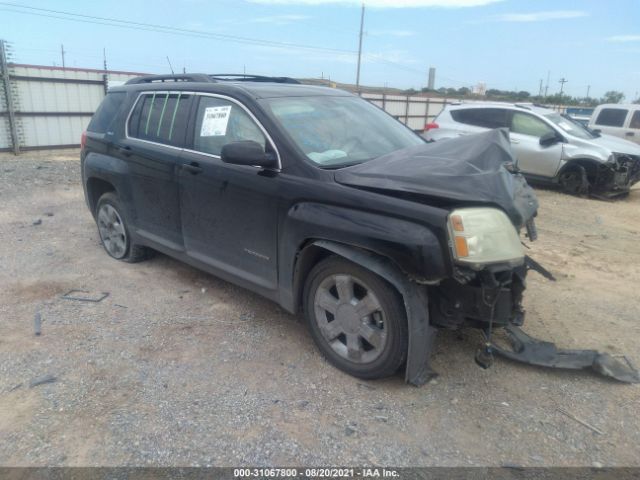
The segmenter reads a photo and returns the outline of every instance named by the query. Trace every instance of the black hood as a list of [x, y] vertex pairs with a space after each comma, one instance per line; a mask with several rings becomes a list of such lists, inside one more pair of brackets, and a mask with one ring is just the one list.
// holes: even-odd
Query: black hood
[[338, 183], [357, 187], [424, 195], [462, 203], [496, 204], [506, 212], [516, 226], [520, 227], [535, 214], [538, 204], [535, 194], [522, 175], [512, 173], [504, 167], [506, 163], [516, 164], [510, 148], [508, 129], [499, 129], [399, 150], [364, 163], [336, 171], [335, 179]]

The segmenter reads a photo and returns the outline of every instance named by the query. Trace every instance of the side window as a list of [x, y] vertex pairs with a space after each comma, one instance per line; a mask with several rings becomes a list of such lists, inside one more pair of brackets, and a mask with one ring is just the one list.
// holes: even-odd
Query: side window
[[507, 109], [491, 108], [472, 108], [470, 109], [464, 109], [452, 110], [451, 113], [453, 119], [461, 123], [492, 129], [497, 128], [503, 128], [508, 126], [507, 119]]
[[180, 147], [184, 142], [191, 99], [192, 95], [177, 93], [145, 94], [139, 98], [129, 119], [128, 133], [131, 137]]
[[238, 105], [226, 100], [213, 97], [201, 96], [196, 114], [194, 137], [194, 150], [215, 155], [220, 155], [223, 146], [231, 142], [252, 140], [257, 142], [265, 148], [267, 143], [265, 136], [251, 117]]
[[546, 123], [530, 114], [519, 112], [514, 112], [512, 117], [511, 130], [514, 133], [529, 135], [536, 137], [541, 137], [546, 134], [554, 132], [553, 128], [546, 124]]
[[126, 92], [112, 92], [107, 94], [93, 116], [87, 128], [88, 131], [99, 133], [105, 133], [110, 130], [110, 128], [126, 96]]
[[629, 128], [636, 129], [640, 129], [640, 110], [636, 110], [634, 113], [630, 122]]
[[605, 108], [600, 111], [595, 123], [598, 125], [616, 127], [622, 127], [627, 116], [628, 110], [624, 109], [614, 108]]

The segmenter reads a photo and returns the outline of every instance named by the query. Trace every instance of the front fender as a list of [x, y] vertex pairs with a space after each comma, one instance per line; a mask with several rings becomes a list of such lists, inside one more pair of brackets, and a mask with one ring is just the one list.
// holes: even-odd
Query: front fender
[[[403, 271], [416, 280], [426, 283], [436, 283], [451, 274], [451, 265], [446, 244], [446, 210], [442, 216], [442, 225], [431, 228], [417, 223], [385, 215], [332, 205], [309, 202], [297, 204], [290, 208], [281, 227], [281, 258], [291, 257], [290, 252], [297, 252], [310, 239], [322, 239], [365, 249], [389, 258]], [[284, 272], [292, 273], [293, 268], [293, 264], [284, 266]]]

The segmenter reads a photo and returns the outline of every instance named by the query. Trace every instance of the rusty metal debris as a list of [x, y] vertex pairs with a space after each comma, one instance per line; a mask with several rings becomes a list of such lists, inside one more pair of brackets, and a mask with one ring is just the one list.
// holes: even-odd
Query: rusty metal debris
[[88, 302], [96, 303], [100, 302], [109, 296], [110, 292], [102, 292], [95, 294], [89, 291], [81, 290], [77, 289], [73, 289], [62, 295], [61, 298], [69, 300]]
[[601, 434], [599, 435], [604, 435], [604, 432], [596, 427], [577, 417], [570, 412], [562, 408], [558, 407], [557, 406], [557, 410], [561, 413], [589, 429], [596, 433]]

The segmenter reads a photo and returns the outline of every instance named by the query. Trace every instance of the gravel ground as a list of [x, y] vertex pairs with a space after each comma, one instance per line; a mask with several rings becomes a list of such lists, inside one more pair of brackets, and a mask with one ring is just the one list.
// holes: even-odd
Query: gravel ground
[[[273, 303], [164, 256], [134, 266], [112, 260], [102, 250], [94, 223], [83, 201], [77, 152], [48, 154], [0, 157], [0, 466], [85, 466], [306, 465], [487, 466], [514, 465], [541, 466], [640, 466], [640, 386], [620, 384], [585, 372], [565, 372], [530, 367], [498, 359], [490, 370], [481, 370], [472, 359], [480, 338], [475, 331], [441, 332], [433, 362], [441, 376], [421, 389], [405, 385], [400, 376], [377, 382], [360, 381], [331, 368], [316, 350], [304, 326]], [[530, 253], [559, 277], [551, 284], [532, 272], [526, 294], [527, 331], [565, 347], [590, 347], [627, 355], [640, 364], [638, 285], [640, 278], [640, 189], [622, 201], [606, 202], [570, 197], [550, 190], [540, 190], [539, 240]], [[72, 288], [110, 295], [98, 304], [65, 300], [60, 296]], [[34, 336], [34, 314], [42, 315], [42, 336]], [[30, 382], [49, 374], [56, 380], [31, 387]], [[597, 429], [598, 433], [560, 412], [560, 408]]]

